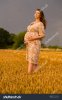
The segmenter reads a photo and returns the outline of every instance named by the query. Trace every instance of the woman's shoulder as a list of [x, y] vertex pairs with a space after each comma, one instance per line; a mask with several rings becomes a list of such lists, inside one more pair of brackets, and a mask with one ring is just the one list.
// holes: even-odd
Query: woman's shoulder
[[38, 27], [40, 27], [44, 28], [44, 24], [41, 22], [39, 22], [38, 25]]
[[36, 21], [32, 21], [29, 25], [31, 25], [35, 24], [39, 26], [44, 26], [44, 25], [41, 21], [37, 23], [34, 22]]
[[43, 25], [43, 23], [41, 21], [37, 24], [39, 25]]

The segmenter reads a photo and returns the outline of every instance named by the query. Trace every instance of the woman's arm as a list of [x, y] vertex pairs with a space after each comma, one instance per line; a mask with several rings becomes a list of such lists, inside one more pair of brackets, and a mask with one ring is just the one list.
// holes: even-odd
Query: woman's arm
[[31, 38], [28, 38], [29, 41], [31, 41], [43, 38], [45, 35], [44, 33], [42, 36], [40, 35], [34, 38], [35, 37]]

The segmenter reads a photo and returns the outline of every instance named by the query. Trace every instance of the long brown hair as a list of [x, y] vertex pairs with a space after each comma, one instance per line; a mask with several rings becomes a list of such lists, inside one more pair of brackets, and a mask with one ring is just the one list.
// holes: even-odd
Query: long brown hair
[[44, 13], [41, 9], [35, 9], [40, 12], [40, 20], [44, 25], [45, 30], [46, 28], [46, 22], [47, 22], [45, 18]]

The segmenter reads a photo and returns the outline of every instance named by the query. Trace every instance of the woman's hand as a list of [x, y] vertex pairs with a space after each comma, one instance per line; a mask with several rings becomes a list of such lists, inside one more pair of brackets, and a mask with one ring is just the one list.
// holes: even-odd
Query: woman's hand
[[37, 40], [43, 38], [41, 36], [38, 36], [34, 37], [28, 38], [29, 41]]

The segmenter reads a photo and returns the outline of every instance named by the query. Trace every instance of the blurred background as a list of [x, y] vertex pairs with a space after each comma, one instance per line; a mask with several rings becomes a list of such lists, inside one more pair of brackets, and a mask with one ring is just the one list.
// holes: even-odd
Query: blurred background
[[[38, 1], [34, 0], [0, 0], [0, 48], [4, 48], [3, 49], [7, 48], [11, 48], [16, 49], [20, 47], [22, 47], [20, 48], [24, 47], [24, 43], [23, 41], [24, 35], [26, 31], [27, 26], [34, 20], [34, 13], [37, 8], [44, 9], [43, 12], [44, 10], [45, 17], [47, 21], [47, 27], [45, 31], [46, 31], [46, 37], [43, 39], [42, 44], [43, 47], [61, 48], [62, 48], [62, 1], [60, 0], [36, 0]], [[56, 34], [57, 33], [59, 34]], [[49, 42], [46, 42], [47, 41]]]

